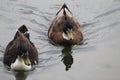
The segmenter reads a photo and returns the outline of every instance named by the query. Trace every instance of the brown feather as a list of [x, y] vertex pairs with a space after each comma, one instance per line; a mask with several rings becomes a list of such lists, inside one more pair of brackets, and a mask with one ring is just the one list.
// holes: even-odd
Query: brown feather
[[38, 64], [38, 52], [35, 46], [24, 34], [24, 33], [19, 32], [21, 31], [17, 31], [13, 40], [11, 41], [10, 42], [7, 46], [5, 52], [4, 56], [3, 63], [9, 66], [12, 64], [10, 63], [14, 63], [17, 57], [17, 53], [18, 47], [21, 43], [25, 45], [27, 48], [28, 52], [28, 56], [30, 60], [32, 65], [37, 63], [33, 62], [36, 61]]
[[[81, 27], [78, 21], [72, 16], [72, 17], [68, 15], [66, 15], [67, 19], [66, 20], [64, 15], [62, 15], [58, 17], [56, 15], [56, 17], [52, 22], [48, 31], [48, 36], [51, 40], [57, 44], [64, 45], [70, 45], [81, 44], [79, 43], [83, 40], [83, 36]], [[64, 25], [66, 21], [71, 21], [73, 24], [74, 28], [73, 29], [73, 33], [74, 39], [72, 40], [66, 40], [62, 37], [63, 29]], [[58, 12], [57, 14], [63, 9], [61, 8]], [[68, 8], [67, 6], [68, 11], [70, 11]]]

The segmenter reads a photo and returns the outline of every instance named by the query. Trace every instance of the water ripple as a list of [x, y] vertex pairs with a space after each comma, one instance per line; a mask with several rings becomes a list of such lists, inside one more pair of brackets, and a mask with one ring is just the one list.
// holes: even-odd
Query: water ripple
[[18, 6], [19, 6], [26, 9], [30, 9], [36, 11], [38, 11], [38, 8], [28, 5], [20, 4], [15, 5]]
[[120, 7], [118, 7], [118, 8], [110, 10], [99, 15], [95, 17], [96, 18], [94, 19], [99, 18], [106, 16], [110, 16], [109, 15], [114, 13], [118, 11], [120, 11]]
[[[47, 74], [42, 72], [46, 70], [44, 69], [49, 69], [49, 67], [53, 67], [54, 68], [53, 66], [58, 65], [55, 70], [60, 69], [62, 70], [61, 63], [63, 64], [61, 61], [61, 60], [66, 58], [65, 56], [66, 54], [63, 54], [63, 47], [64, 46], [55, 46], [49, 43], [48, 34], [47, 36], [48, 29], [53, 18], [55, 18], [56, 15], [55, 15], [57, 11], [61, 8], [62, 5], [61, 2], [64, 3], [61, 0], [60, 4], [59, 1], [56, 1], [52, 3], [47, 3], [43, 1], [45, 3], [46, 10], [40, 9], [41, 5], [43, 6], [44, 4], [40, 3], [40, 5], [36, 3], [34, 4], [31, 3], [35, 1], [31, 0], [32, 2], [29, 2], [29, 0], [22, 0], [23, 1], [17, 0], [8, 0], [10, 1], [5, 0], [5, 1], [6, 2], [2, 1], [2, 8], [0, 4], [0, 22], [3, 23], [7, 23], [5, 24], [1, 24], [1, 28], [5, 29], [5, 30], [10, 28], [11, 31], [6, 31], [7, 35], [8, 34], [13, 31], [11, 30], [17, 28], [12, 26], [15, 24], [17, 25], [20, 23], [25, 24], [30, 26], [28, 28], [29, 30], [30, 28], [33, 41], [35, 44], [38, 50], [39, 55], [39, 63], [37, 66], [38, 69], [35, 71], [38, 71], [38, 74], [41, 73], [46, 76], [46, 75]], [[80, 17], [80, 19], [84, 19], [88, 22], [82, 22], [82, 27], [84, 39], [82, 43], [83, 44], [73, 46], [71, 50], [72, 54], [73, 55], [68, 55], [69, 59], [70, 57], [75, 59], [74, 64], [69, 63], [73, 66], [73, 72], [80, 69], [81, 67], [79, 69], [79, 65], [83, 62], [82, 68], [84, 66], [87, 74], [87, 71], [88, 70], [91, 71], [89, 67], [93, 66], [95, 67], [100, 63], [93, 65], [91, 63], [95, 63], [91, 61], [90, 63], [92, 65], [90, 65], [85, 62], [88, 62], [89, 64], [90, 57], [93, 55], [91, 51], [95, 51], [96, 52], [94, 53], [99, 53], [99, 49], [97, 52], [97, 43], [101, 43], [105, 41], [104, 38], [109, 32], [117, 26], [118, 28], [120, 24], [120, 22], [118, 16], [119, 16], [118, 11], [120, 11], [120, 6], [115, 4], [113, 6], [113, 4], [106, 8], [106, 5], [105, 8], [101, 7], [105, 4], [97, 6], [97, 4], [95, 5], [95, 9], [86, 9], [86, 4], [87, 6], [87, 7], [92, 6], [93, 6], [91, 1], [91, 3], [83, 0], [83, 2], [78, 4], [75, 0], [74, 1], [68, 0], [68, 1], [70, 5], [74, 10], [73, 9], [73, 14], [78, 15], [74, 17]], [[0, 67], [4, 67], [2, 63], [4, 50], [5, 50], [1, 44], [0, 45]], [[85, 53], [89, 53], [88, 57], [86, 55], [82, 55], [82, 57], [80, 57], [80, 56]], [[81, 60], [81, 63], [76, 63], [77, 60]], [[78, 58], [85, 58], [83, 59], [77, 59], [77, 55], [79, 56]], [[0, 35], [0, 38], [8, 38], [3, 36], [1, 37]], [[88, 66], [88, 68], [86, 71], [86, 63]], [[5, 32], [1, 30], [3, 29], [1, 29], [0, 28], [1, 32]], [[13, 35], [10, 35], [10, 37], [13, 37]], [[98, 8], [104, 8], [102, 9], [98, 10], [100, 9]], [[10, 26], [9, 28], [5, 26]], [[63, 55], [65, 55], [64, 56], [65, 58], [63, 58]], [[70, 61], [73, 63], [73, 60]], [[55, 74], [53, 69], [53, 73]], [[5, 72], [1, 72], [1, 74], [3, 73]], [[103, 3], [102, 1], [99, 2]], [[81, 9], [78, 11], [76, 10]], [[99, 55], [97, 54], [94, 56]], [[63, 71], [58, 70], [61, 72]], [[34, 75], [33, 73], [31, 76]], [[88, 58], [89, 57], [89, 59], [85, 59]], [[114, 0], [117, 1], [119, 0]], [[9, 39], [4, 39], [7, 40]], [[2, 43], [5, 44], [7, 43]], [[105, 46], [100, 46], [103, 47]], [[93, 76], [95, 73], [92, 75]], [[76, 79], [78, 78], [73, 78]]]

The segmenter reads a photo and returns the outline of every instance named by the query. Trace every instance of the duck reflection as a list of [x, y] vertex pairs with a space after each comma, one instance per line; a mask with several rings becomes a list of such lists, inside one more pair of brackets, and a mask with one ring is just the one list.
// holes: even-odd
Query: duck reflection
[[71, 52], [72, 46], [64, 46], [64, 50], [63, 48], [62, 53], [63, 57], [61, 61], [63, 62], [66, 67], [65, 70], [68, 71], [69, 69], [70, 67], [71, 69], [71, 66], [73, 63], [72, 50]]
[[27, 74], [23, 72], [16, 72], [15, 75], [16, 80], [26, 80], [27, 76]]

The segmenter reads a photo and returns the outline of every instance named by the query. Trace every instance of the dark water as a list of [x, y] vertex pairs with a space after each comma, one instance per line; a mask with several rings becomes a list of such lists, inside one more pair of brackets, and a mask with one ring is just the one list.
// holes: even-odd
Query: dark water
[[[120, 80], [120, 0], [0, 0], [0, 79], [3, 80]], [[39, 52], [39, 65], [36, 66], [36, 70], [30, 72], [22, 73], [18, 73], [6, 70], [2, 62], [4, 50], [9, 41], [13, 39], [15, 33], [18, 27], [19, 27], [23, 24], [24, 24], [28, 26], [29, 31], [31, 34], [31, 39], [35, 44]], [[63, 48], [62, 46], [55, 46], [49, 43], [47, 36], [47, 33], [49, 26], [54, 18], [56, 13], [61, 7], [65, 2], [73, 13], [74, 17], [79, 21], [82, 26], [84, 37], [84, 39], [83, 44], [70, 47]]]

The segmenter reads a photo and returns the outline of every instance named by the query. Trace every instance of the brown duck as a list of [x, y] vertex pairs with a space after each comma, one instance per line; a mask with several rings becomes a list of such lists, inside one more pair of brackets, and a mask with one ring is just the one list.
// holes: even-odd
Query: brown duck
[[66, 5], [67, 4], [64, 4], [61, 9], [57, 12], [56, 17], [52, 22], [48, 31], [48, 37], [50, 40], [52, 42], [56, 44], [63, 45], [72, 45], [81, 44], [79, 43], [83, 40], [83, 36], [80, 24], [79, 23], [73, 16], [71, 12]]
[[26, 70], [24, 71], [30, 70], [32, 69], [32, 65], [34, 65], [38, 64], [38, 52], [35, 46], [30, 40], [29, 33], [27, 33], [28, 30], [26, 26], [24, 25], [22, 25], [18, 30], [15, 35], [13, 40], [9, 42], [9, 43], [6, 48], [4, 56], [3, 63], [8, 66], [13, 70]]

